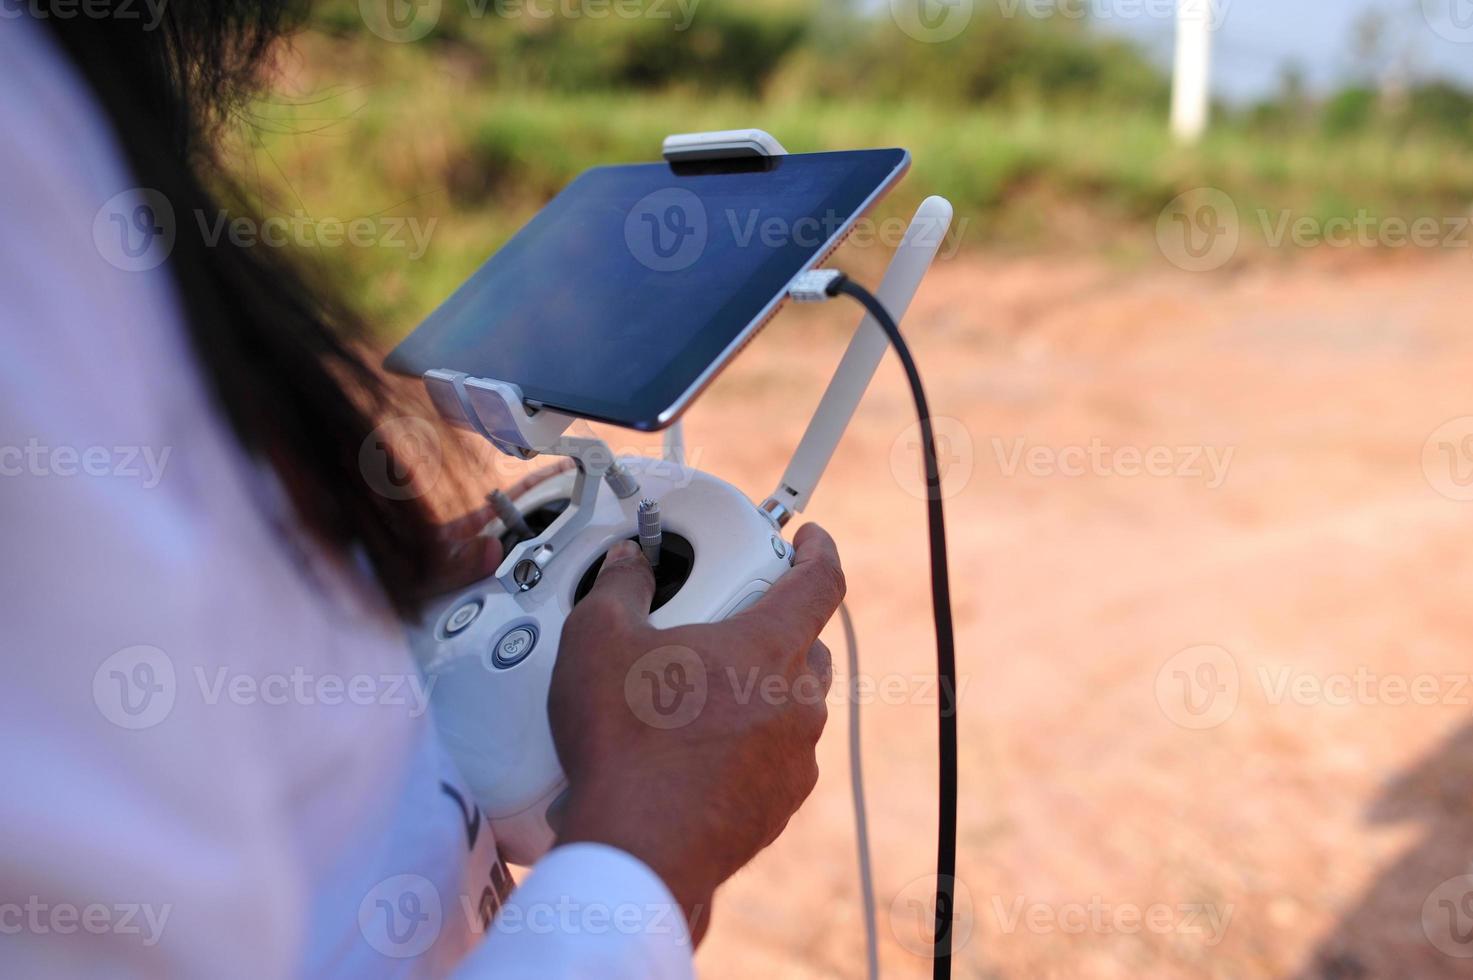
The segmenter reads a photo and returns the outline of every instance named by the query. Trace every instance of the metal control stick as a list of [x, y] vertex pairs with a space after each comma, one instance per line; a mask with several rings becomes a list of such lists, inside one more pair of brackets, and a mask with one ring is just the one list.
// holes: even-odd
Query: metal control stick
[[657, 501], [645, 497], [640, 503], [638, 509], [638, 531], [639, 543], [648, 562], [652, 568], [658, 567], [662, 548], [662, 527], [660, 507]]
[[527, 522], [522, 512], [503, 490], [497, 489], [488, 494], [488, 499], [496, 515], [502, 522], [505, 528], [520, 540], [526, 540], [534, 537], [535, 533]]

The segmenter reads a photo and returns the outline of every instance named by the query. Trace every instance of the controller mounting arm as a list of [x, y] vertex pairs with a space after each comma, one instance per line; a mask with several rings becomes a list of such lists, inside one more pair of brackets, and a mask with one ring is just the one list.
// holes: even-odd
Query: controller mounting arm
[[566, 435], [566, 431], [574, 421], [573, 417], [545, 410], [528, 410], [519, 388], [511, 383], [472, 377], [460, 372], [436, 369], [424, 374], [425, 387], [438, 412], [453, 425], [478, 433], [505, 454], [528, 461], [541, 454], [567, 456], [575, 462], [576, 474], [570, 505], [540, 534], [511, 548], [496, 572], [496, 578], [508, 592], [524, 592], [536, 587], [553, 556], [591, 520], [600, 482], [607, 482], [618, 498], [626, 499], [639, 492], [639, 483], [617, 460], [608, 444], [592, 435]]
[[[889, 345], [886, 336], [872, 316], [864, 316], [777, 487], [761, 507], [780, 526], [804, 509], [822, 476]], [[934, 195], [920, 204], [894, 255], [876, 295], [897, 321], [902, 319], [947, 234], [953, 215], [952, 205], [945, 199]]]

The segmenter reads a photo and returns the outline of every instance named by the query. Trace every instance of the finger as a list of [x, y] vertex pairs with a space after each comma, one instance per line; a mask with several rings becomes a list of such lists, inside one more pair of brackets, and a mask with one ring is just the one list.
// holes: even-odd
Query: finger
[[834, 677], [831, 650], [819, 639], [809, 648], [806, 660], [806, 670], [819, 680], [823, 694], [827, 695], [831, 689]]
[[464, 549], [466, 554], [465, 563], [466, 571], [476, 580], [490, 576], [499, 566], [504, 556], [504, 552], [500, 541], [495, 538], [478, 536], [467, 543]]
[[446, 523], [439, 525], [436, 531], [439, 538], [453, 547], [463, 544], [472, 538], [478, 536], [497, 517], [491, 505], [487, 505], [461, 515]]
[[477, 536], [451, 545], [440, 571], [427, 586], [428, 594], [435, 595], [457, 589], [486, 578], [495, 572], [503, 557], [501, 545], [497, 539]]
[[798, 674], [791, 684], [795, 699], [799, 707], [798, 715], [801, 727], [813, 741], [817, 741], [826, 726], [828, 718], [828, 697], [833, 681], [832, 658], [827, 646], [820, 641], [815, 641], [801, 661]]
[[757, 629], [791, 656], [800, 657], [809, 649], [837, 609], [845, 594], [844, 577], [836, 546], [830, 535], [817, 525], [809, 524], [800, 529], [794, 539], [795, 556], [792, 568], [758, 601], [737, 617]]
[[574, 462], [571, 457], [563, 457], [546, 466], [542, 467], [522, 478], [505, 491], [514, 501], [540, 484], [556, 476], [573, 468]]
[[638, 545], [628, 540], [623, 540], [616, 543], [607, 554], [591, 590], [579, 604], [578, 609], [586, 607], [612, 614], [617, 617], [636, 622], [647, 620], [655, 588], [653, 572]]

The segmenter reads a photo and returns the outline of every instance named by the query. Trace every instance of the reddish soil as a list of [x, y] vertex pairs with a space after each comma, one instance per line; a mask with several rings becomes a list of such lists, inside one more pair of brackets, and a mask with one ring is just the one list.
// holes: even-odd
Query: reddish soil
[[[1473, 353], [1466, 318], [1473, 291], [1464, 256], [1389, 263], [1305, 261], [1220, 275], [970, 256], [940, 266], [907, 320], [937, 414], [947, 415], [949, 520], [963, 674], [960, 977], [1453, 977], [1473, 974], [1462, 929], [1473, 929], [1473, 900], [1454, 878], [1472, 871], [1473, 670], [1473, 504], [1455, 500], [1473, 441], [1432, 436], [1446, 421], [1473, 414]], [[865, 707], [864, 735], [885, 976], [929, 976], [912, 947], [934, 845], [933, 647], [910, 403], [894, 364], [884, 367], [809, 514], [840, 539], [871, 697]], [[705, 978], [861, 976], [863, 962], [841, 697], [821, 747], [825, 778], [783, 838], [723, 891], [699, 963]], [[688, 435], [696, 462], [761, 497], [774, 483], [845, 342], [849, 312], [835, 306], [783, 314], [689, 414]], [[841, 658], [837, 626], [826, 637]]]

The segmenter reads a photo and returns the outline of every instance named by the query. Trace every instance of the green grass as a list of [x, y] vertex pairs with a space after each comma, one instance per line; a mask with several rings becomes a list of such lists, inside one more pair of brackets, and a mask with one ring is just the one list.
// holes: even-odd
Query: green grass
[[[405, 329], [444, 296], [562, 186], [591, 164], [656, 159], [661, 138], [670, 131], [760, 126], [777, 134], [792, 151], [903, 145], [915, 156], [912, 174], [884, 206], [884, 216], [902, 214], [929, 193], [945, 194], [956, 206], [964, 247], [1039, 251], [1098, 248], [1117, 255], [1147, 254], [1161, 208], [1184, 190], [1210, 185], [1229, 193], [1245, 215], [1285, 209], [1322, 220], [1359, 211], [1407, 217], [1465, 215], [1473, 198], [1473, 155], [1463, 143], [1426, 136], [1396, 140], [1374, 131], [1334, 137], [1315, 129], [1273, 137], [1232, 122], [1219, 128], [1197, 149], [1174, 147], [1159, 116], [1140, 110], [1115, 112], [1030, 105], [968, 109], [855, 101], [810, 102], [672, 93], [573, 95], [499, 89], [489, 78], [425, 48], [308, 39], [300, 58], [309, 66], [331, 65], [334, 75], [297, 79], [310, 96], [278, 95], [254, 107], [254, 143], [241, 170], [268, 214], [303, 210], [317, 218], [388, 214], [434, 224], [427, 254], [413, 262], [402, 247], [322, 249], [317, 257], [390, 333]], [[1251, 238], [1259, 228], [1255, 217], [1243, 225]]]

